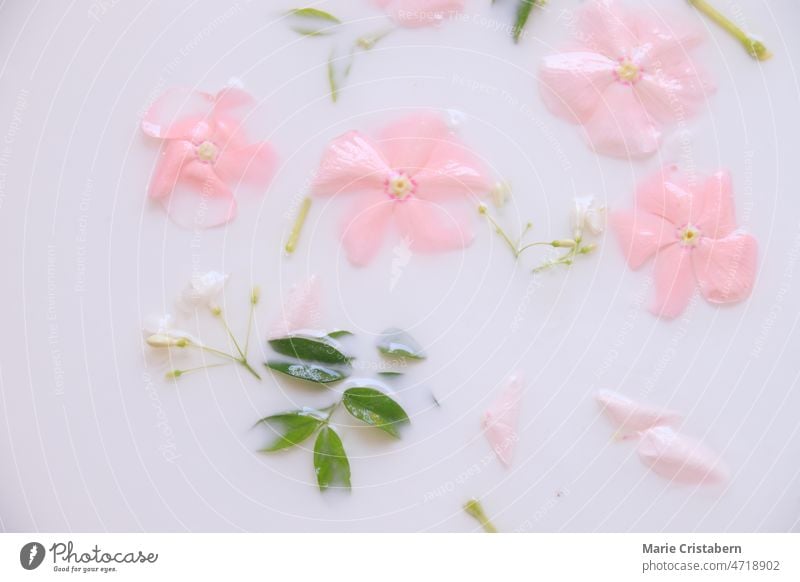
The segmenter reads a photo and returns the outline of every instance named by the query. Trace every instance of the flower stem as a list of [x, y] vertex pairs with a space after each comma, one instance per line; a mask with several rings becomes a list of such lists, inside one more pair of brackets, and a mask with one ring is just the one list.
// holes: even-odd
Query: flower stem
[[769, 59], [772, 54], [761, 41], [754, 38], [745, 32], [731, 20], [723, 14], [706, 0], [686, 0], [692, 5], [707, 16], [726, 31], [739, 41], [751, 57], [761, 61]]
[[310, 208], [312, 201], [311, 197], [306, 197], [302, 202], [288, 239], [285, 245], [285, 251], [289, 254], [293, 253], [296, 248], [299, 238]]
[[224, 363], [218, 363], [205, 365], [191, 368], [183, 369], [175, 369], [170, 371], [165, 374], [168, 379], [176, 379], [184, 375], [194, 372], [211, 368], [221, 367], [231, 365], [232, 362], [226, 362]]
[[258, 380], [261, 381], [261, 377], [252, 367], [249, 363], [246, 358], [242, 358], [237, 360], [238, 362]]
[[480, 502], [476, 499], [470, 499], [464, 506], [465, 512], [478, 521], [486, 533], [497, 533], [498, 531], [488, 518]]

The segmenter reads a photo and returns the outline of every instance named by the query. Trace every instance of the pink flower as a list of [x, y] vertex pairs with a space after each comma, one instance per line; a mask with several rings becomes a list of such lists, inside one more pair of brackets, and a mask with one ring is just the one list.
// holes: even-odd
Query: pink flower
[[598, 153], [619, 157], [642, 157], [654, 153], [659, 147], [663, 127], [695, 115], [703, 106], [713, 87], [706, 75], [689, 57], [689, 52], [702, 41], [702, 34], [683, 23], [669, 23], [642, 10], [631, 10], [614, 0], [592, 0], [579, 10], [576, 21], [577, 39], [565, 50], [544, 58], [539, 74], [541, 94], [548, 108], [557, 116], [583, 126], [588, 142]]
[[265, 142], [252, 143], [247, 140], [241, 122], [241, 108], [254, 104], [252, 97], [243, 91], [235, 88], [225, 88], [215, 95], [184, 89], [170, 89], [149, 108], [142, 121], [142, 129], [147, 135], [165, 140], [149, 188], [149, 197], [160, 202], [175, 221], [183, 226], [204, 228], [225, 224], [236, 215], [236, 201], [231, 188], [243, 184], [265, 189], [274, 172], [275, 156], [271, 147]]
[[482, 420], [482, 426], [485, 435], [495, 453], [503, 464], [510, 468], [515, 447], [519, 437], [517, 432], [522, 394], [524, 385], [521, 376], [516, 374], [507, 379], [500, 393], [483, 415]]
[[672, 165], [661, 170], [638, 186], [634, 211], [619, 212], [612, 215], [611, 223], [630, 267], [636, 269], [643, 265], [651, 256], [655, 255], [654, 280], [656, 298], [651, 310], [658, 316], [673, 318], [681, 314], [693, 295], [696, 281], [703, 296], [710, 302], [722, 304], [744, 300], [750, 293], [754, 284], [757, 262], [757, 242], [751, 235], [737, 230], [730, 175], [725, 171], [720, 171], [694, 185]]
[[459, 208], [447, 208], [443, 203], [462, 199], [471, 194], [485, 194], [491, 187], [480, 162], [454, 138], [441, 118], [433, 113], [417, 113], [385, 127], [375, 142], [357, 131], [348, 132], [331, 142], [324, 155], [311, 192], [316, 195], [331, 195], [343, 192], [358, 193], [343, 225], [342, 241], [349, 260], [357, 266], [366, 265], [377, 254], [390, 223], [394, 222], [402, 236], [408, 240], [411, 252], [437, 252], [463, 248], [473, 240], [469, 216]]
[[407, 27], [417, 27], [439, 25], [446, 17], [450, 17], [461, 12], [464, 7], [465, 0], [372, 0], [374, 4], [384, 9], [397, 24]]

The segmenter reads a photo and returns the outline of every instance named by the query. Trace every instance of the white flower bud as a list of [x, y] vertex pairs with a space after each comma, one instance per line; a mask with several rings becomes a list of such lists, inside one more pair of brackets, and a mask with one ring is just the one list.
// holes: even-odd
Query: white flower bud
[[593, 197], [575, 198], [571, 219], [571, 225], [576, 237], [580, 236], [586, 231], [594, 235], [602, 234], [605, 229], [607, 211], [606, 206], [601, 204]]

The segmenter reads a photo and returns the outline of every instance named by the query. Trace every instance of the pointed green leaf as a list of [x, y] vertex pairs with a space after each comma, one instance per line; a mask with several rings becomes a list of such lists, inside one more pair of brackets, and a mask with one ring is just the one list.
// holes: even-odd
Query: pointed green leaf
[[297, 379], [319, 384], [326, 384], [340, 381], [349, 375], [344, 372], [330, 368], [312, 364], [274, 360], [269, 360], [265, 365], [269, 368]]
[[295, 357], [306, 362], [310, 361], [331, 364], [350, 364], [351, 358], [341, 352], [337, 344], [323, 337], [318, 338], [302, 336], [292, 336], [283, 338], [269, 340], [269, 345], [277, 352], [283, 355]]
[[516, 12], [515, 22], [512, 30], [512, 34], [514, 42], [518, 42], [522, 35], [532, 10], [534, 6], [540, 6], [544, 4], [544, 0], [519, 0]]
[[350, 479], [351, 475], [349, 462], [338, 434], [327, 425], [319, 433], [316, 440], [314, 450], [314, 467], [320, 491], [328, 489], [331, 485], [351, 489]]
[[390, 328], [383, 332], [377, 343], [377, 347], [380, 352], [386, 356], [416, 359], [424, 359], [427, 357], [424, 351], [417, 341], [406, 332], [396, 328]]
[[288, 13], [291, 22], [290, 26], [292, 30], [302, 35], [311, 36], [330, 34], [334, 32], [336, 25], [341, 24], [341, 20], [335, 16], [325, 11], [314, 8], [291, 9]]
[[378, 372], [378, 375], [386, 377], [394, 377], [401, 376], [405, 373], [397, 371], [380, 371], [382, 372]]
[[349, 331], [345, 330], [334, 330], [332, 331], [327, 333], [325, 337], [336, 339], [340, 337], [353, 335], [353, 333]]
[[291, 447], [302, 442], [313, 434], [324, 422], [324, 416], [319, 411], [308, 409], [295, 411], [274, 415], [259, 420], [257, 424], [264, 425], [273, 432], [275, 439], [260, 451], [264, 452], [272, 452]]
[[344, 393], [342, 403], [352, 416], [384, 431], [396, 438], [400, 437], [398, 427], [411, 422], [403, 408], [395, 401], [387, 395], [373, 388], [360, 387], [347, 389]]

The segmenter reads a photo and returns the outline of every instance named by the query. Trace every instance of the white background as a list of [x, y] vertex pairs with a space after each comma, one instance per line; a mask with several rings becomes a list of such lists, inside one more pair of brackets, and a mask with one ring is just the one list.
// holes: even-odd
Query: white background
[[[390, 22], [364, 0], [320, 4], [349, 22], [336, 37], [300, 38], [280, 17], [294, 2], [128, 2], [15, 1], [0, 3], [0, 146], [7, 148], [0, 170], [1, 304], [0, 391], [0, 528], [9, 531], [472, 531], [478, 526], [460, 510], [467, 498], [478, 497], [503, 531], [796, 531], [800, 517], [798, 415], [797, 261], [800, 256], [798, 87], [795, 68], [800, 10], [791, 0], [716, 3], [764, 37], [776, 57], [761, 65], [681, 1], [650, 2], [709, 27], [709, 40], [697, 54], [719, 83], [705, 110], [649, 160], [634, 163], [597, 157], [585, 145], [578, 130], [550, 116], [539, 99], [535, 76], [539, 58], [567, 39], [569, 0], [555, 0], [530, 18], [529, 37], [516, 46], [507, 37], [512, 2], [470, 0], [464, 17], [438, 29], [397, 30], [369, 53], [359, 54], [337, 105], [328, 98], [325, 65], [332, 48], [344, 55], [358, 35], [384, 30]], [[720, 167], [732, 169], [739, 222], [760, 240], [760, 269], [753, 297], [743, 304], [719, 309], [699, 299], [675, 322], [660, 322], [648, 313], [648, 269], [630, 273], [611, 237], [570, 271], [552, 271], [534, 282], [528, 270], [541, 258], [531, 255], [516, 265], [498, 238], [478, 222], [474, 246], [451, 255], [413, 256], [396, 279], [391, 271], [396, 234], [369, 268], [353, 269], [340, 252], [335, 226], [348, 200], [316, 201], [294, 257], [280, 254], [292, 214], [328, 140], [348, 129], [372, 130], [415, 106], [466, 112], [461, 135], [513, 189], [513, 202], [500, 215], [513, 231], [530, 218], [540, 239], [565, 236], [572, 196], [593, 193], [614, 208], [629, 208], [637, 179], [668, 161], [709, 173]], [[353, 346], [365, 366], [376, 362], [371, 336], [392, 324], [411, 330], [431, 356], [394, 385], [414, 424], [399, 443], [355, 427], [341, 429], [354, 474], [351, 495], [318, 493], [308, 449], [267, 457], [254, 453], [266, 436], [250, 428], [257, 418], [296, 406], [329, 403], [333, 395], [289, 385], [267, 374], [261, 384], [238, 369], [219, 369], [171, 384], [141, 346], [141, 321], [147, 314], [168, 309], [193, 272], [210, 268], [232, 273], [224, 304], [234, 328], [244, 329], [249, 287], [260, 283], [264, 300], [257, 315], [259, 338], [275, 317], [287, 288], [311, 274], [319, 275], [325, 290], [321, 325], [360, 332], [360, 344]], [[240, 199], [240, 216], [227, 227], [198, 234], [178, 228], [144, 198], [158, 146], [139, 132], [139, 116], [162, 90], [179, 84], [214, 92], [234, 76], [260, 101], [252, 120], [282, 156], [279, 174], [264, 197]], [[711, 490], [675, 487], [644, 470], [629, 443], [616, 443], [590, 396], [600, 386], [685, 413], [684, 430], [719, 450], [733, 471], [729, 487]], [[479, 432], [479, 420], [506, 373], [522, 370], [528, 379], [515, 466], [504, 470]], [[222, 341], [214, 322], [204, 316], [197, 322], [205, 339]]]

